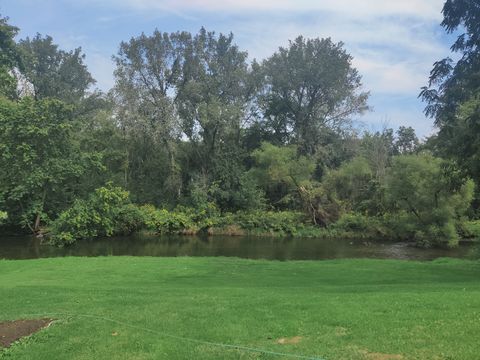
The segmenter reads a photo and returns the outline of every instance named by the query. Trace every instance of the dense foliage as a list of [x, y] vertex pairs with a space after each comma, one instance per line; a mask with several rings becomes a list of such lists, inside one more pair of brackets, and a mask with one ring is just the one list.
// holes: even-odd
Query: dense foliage
[[353, 117], [368, 110], [368, 92], [362, 88], [361, 78], [343, 44], [327, 39], [307, 39], [300, 36], [261, 62], [249, 61], [248, 54], [235, 44], [233, 34], [218, 34], [201, 29], [196, 35], [187, 32], [143, 34], [121, 43], [115, 58], [115, 86], [107, 94], [91, 88], [95, 82], [87, 68], [81, 48], [70, 51], [60, 49], [49, 35], [15, 40], [18, 29], [8, 23], [8, 18], [0, 18], [0, 223], [39, 234], [49, 232], [54, 243], [67, 244], [82, 239], [123, 234], [143, 229], [163, 234], [226, 233], [260, 233], [288, 235], [381, 237], [413, 241], [423, 246], [456, 245], [460, 236], [472, 237], [477, 228], [465, 221], [476, 217], [475, 184], [480, 178], [479, 102], [478, 7], [466, 1], [448, 0], [445, 5], [443, 26], [449, 31], [465, 29], [452, 48], [463, 56], [455, 66], [448, 58], [437, 63], [431, 73], [430, 86], [421, 93], [428, 103], [427, 114], [434, 116], [440, 133], [420, 142], [411, 126], [361, 133], [352, 126]]
[[71, 108], [65, 104], [55, 99], [48, 99], [36, 101], [26, 96], [16, 103], [0, 97], [0, 198], [10, 215], [10, 219], [34, 231], [39, 231], [40, 223], [56, 216], [63, 203], [74, 195], [69, 193], [87, 165], [85, 155], [78, 152], [77, 144], [73, 140], [73, 125], [71, 117]]
[[[447, 57], [435, 63], [430, 75], [429, 86], [423, 88], [421, 95], [427, 103], [426, 114], [434, 118], [435, 123], [439, 130], [438, 135], [431, 139], [431, 144], [435, 151], [436, 155], [452, 159], [457, 162], [461, 169], [474, 179], [480, 179], [480, 23], [480, 8], [478, 1], [460, 0], [447, 0], [443, 9], [444, 18], [442, 25], [448, 33], [457, 34], [457, 38], [451, 49], [458, 61], [454, 61], [451, 57]], [[479, 195], [477, 194], [477, 208]]]
[[129, 234], [141, 228], [144, 223], [144, 216], [140, 209], [129, 202], [129, 196], [128, 192], [119, 187], [113, 187], [110, 183], [108, 186], [97, 189], [85, 200], [79, 199], [75, 200], [72, 206], [60, 214], [56, 220], [50, 225], [53, 232], [52, 241], [58, 244], [69, 244], [74, 242], [79, 239], [83, 239], [94, 238], [100, 236], [110, 236], [116, 234]]
[[7, 220], [8, 218], [8, 214], [4, 211], [0, 211], [0, 224], [1, 224]]

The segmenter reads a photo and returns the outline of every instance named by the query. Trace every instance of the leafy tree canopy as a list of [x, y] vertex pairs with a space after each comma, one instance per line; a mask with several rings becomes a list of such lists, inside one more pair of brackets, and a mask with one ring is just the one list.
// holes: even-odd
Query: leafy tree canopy
[[4, 18], [0, 16], [0, 95], [2, 95], [11, 98], [16, 98], [16, 82], [13, 73], [14, 69], [21, 67], [21, 63], [16, 44], [14, 39], [19, 30], [17, 27], [13, 26], [8, 23], [8, 18]]
[[[87, 89], [95, 83], [84, 62], [85, 57], [80, 47], [74, 50], [69, 52], [59, 49], [57, 45], [53, 43], [52, 37], [48, 36], [43, 37], [38, 33], [33, 39], [27, 38], [19, 42], [18, 47], [22, 57], [23, 68], [22, 74], [31, 86], [32, 95], [37, 99], [54, 98], [70, 103], [78, 103], [86, 94]], [[26, 89], [27, 94], [30, 90]]]
[[434, 148], [439, 155], [457, 160], [462, 166], [465, 171], [475, 178], [479, 178], [480, 174], [475, 160], [479, 155], [479, 151], [475, 144], [479, 142], [478, 121], [479, 114], [480, 80], [480, 8], [477, 1], [461, 0], [446, 0], [443, 10], [444, 19], [442, 25], [448, 33], [461, 32], [450, 49], [461, 57], [456, 63], [449, 57], [435, 63], [430, 74], [429, 87], [424, 87], [420, 95], [427, 104], [425, 111], [427, 115], [434, 117], [436, 126], [439, 128], [438, 139], [433, 141]]
[[299, 151], [303, 154], [315, 154], [319, 146], [322, 132], [327, 128], [339, 129], [345, 126], [352, 115], [358, 114], [368, 109], [367, 105], [368, 93], [361, 90], [361, 77], [356, 69], [351, 66], [352, 57], [345, 50], [342, 43], [334, 43], [330, 38], [324, 39], [306, 39], [299, 35], [286, 49], [282, 47], [261, 65], [265, 80], [265, 87], [260, 99], [260, 105], [266, 125], [273, 130], [281, 143], [287, 143], [293, 140], [299, 147]]

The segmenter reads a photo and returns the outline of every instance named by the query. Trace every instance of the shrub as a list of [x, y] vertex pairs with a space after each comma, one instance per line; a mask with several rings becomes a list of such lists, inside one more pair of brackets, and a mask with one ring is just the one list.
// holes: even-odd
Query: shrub
[[145, 218], [144, 214], [140, 208], [136, 205], [132, 204], [126, 204], [119, 209], [115, 219], [115, 228], [114, 233], [121, 235], [129, 235], [142, 228], [145, 224]]
[[[365, 215], [360, 213], [346, 213], [335, 223], [328, 227], [330, 234], [334, 234], [338, 237], [372, 238], [388, 238], [392, 240], [396, 240], [399, 233], [389, 229], [395, 218], [391, 216], [378, 217]], [[395, 228], [400, 228], [400, 224], [396, 224]]]
[[377, 189], [375, 185], [377, 185], [374, 179], [374, 173], [368, 160], [362, 157], [356, 157], [349, 161], [342, 164], [338, 169], [330, 171], [325, 177], [324, 183], [326, 190], [330, 193], [334, 193], [336, 198], [342, 202], [347, 211], [353, 211], [370, 210], [375, 214], [378, 207], [375, 203]]
[[208, 202], [203, 204], [198, 208], [194, 208], [182, 206], [177, 206], [172, 212], [165, 209], [157, 209], [149, 205], [140, 208], [143, 213], [146, 226], [150, 229], [160, 234], [194, 234], [200, 231], [208, 232], [209, 229], [221, 223], [221, 219], [219, 211], [214, 203]]
[[472, 221], [464, 221], [459, 224], [459, 232], [462, 236], [463, 237], [469, 239], [480, 239], [480, 220], [474, 220]]
[[409, 241], [414, 240], [417, 229], [416, 221], [413, 219], [413, 215], [405, 211], [401, 210], [395, 213], [387, 213], [383, 215], [380, 219], [385, 236], [392, 240]]
[[3, 211], [0, 211], [0, 225], [8, 219], [8, 215], [7, 212]]
[[385, 231], [382, 225], [382, 221], [378, 217], [368, 216], [362, 214], [354, 213], [347, 213], [342, 216], [337, 222], [330, 227], [330, 229], [340, 232], [353, 233], [358, 234], [363, 237], [385, 237]]
[[51, 242], [56, 245], [61, 246], [70, 245], [76, 242], [77, 241], [77, 237], [75, 237], [72, 233], [68, 232], [62, 232], [54, 234], [51, 238]]
[[427, 226], [422, 230], [416, 230], [414, 238], [418, 246], [428, 248], [438, 244], [446, 245], [449, 247], [454, 247], [458, 245], [459, 237], [455, 226], [453, 222], [448, 222], [441, 226], [437, 225], [431, 225]]
[[108, 186], [97, 189], [91, 194], [87, 200], [76, 200], [70, 208], [60, 214], [58, 218], [52, 223], [50, 240], [55, 244], [60, 245], [66, 245], [71, 244], [80, 239], [84, 239], [93, 238], [101, 236], [111, 236], [115, 234], [128, 234], [140, 228], [145, 222], [144, 213], [137, 207], [129, 203], [129, 193], [120, 187], [114, 187], [110, 184], [106, 185]]
[[87, 201], [81, 200], [76, 200], [70, 208], [60, 214], [58, 218], [53, 223], [51, 229], [51, 241], [57, 245], [66, 244], [70, 244], [74, 242], [78, 239], [85, 239], [99, 236], [99, 229], [104, 229], [105, 234], [108, 233], [109, 229], [108, 223], [102, 223], [102, 217]]
[[415, 241], [418, 246], [425, 247], [430, 247], [438, 245], [444, 245], [452, 247], [457, 245], [459, 238], [454, 221], [437, 209], [432, 209], [430, 217], [426, 223], [422, 223], [412, 214], [405, 211], [400, 211], [397, 213], [388, 213], [380, 217], [366, 216], [361, 214], [353, 213], [346, 214], [336, 223], [328, 229], [338, 234], [345, 233], [358, 235], [358, 237], [381, 238], [386, 238], [399, 241]]
[[179, 234], [189, 232], [195, 232], [196, 225], [190, 217], [186, 214], [182, 212], [171, 212], [165, 209], [155, 210], [153, 222], [154, 226], [156, 232], [160, 234]]
[[373, 220], [373, 218], [368, 218], [362, 214], [350, 213], [346, 213], [331, 227], [341, 230], [349, 232], [355, 232], [368, 231], [371, 227], [371, 223]]
[[295, 234], [297, 229], [305, 222], [305, 218], [303, 214], [298, 212], [288, 211], [275, 212], [271, 211], [256, 211], [254, 212], [240, 212], [234, 215], [232, 220], [242, 228], [248, 231], [257, 231], [271, 233], [282, 233], [291, 235]]
[[414, 233], [414, 238], [420, 246], [446, 245], [450, 247], [458, 245], [459, 237], [455, 227], [466, 213], [472, 201], [474, 192], [474, 185], [473, 180], [462, 178], [452, 165], [427, 154], [419, 155], [399, 156], [394, 158], [392, 166], [389, 170], [385, 186], [385, 194], [389, 204], [389, 209], [392, 213], [403, 212], [409, 214], [408, 220], [415, 226]]
[[147, 204], [148, 205], [143, 205], [138, 207], [138, 208], [142, 215], [144, 223], [144, 226], [148, 229], [152, 231], [156, 231], [156, 223], [157, 211], [158, 211], [153, 205]]
[[196, 208], [190, 208], [181, 206], [177, 206], [174, 212], [183, 214], [189, 218], [191, 222], [195, 224], [195, 227], [201, 230], [206, 230], [219, 224], [220, 220], [220, 213], [216, 205], [212, 202], [207, 202]]

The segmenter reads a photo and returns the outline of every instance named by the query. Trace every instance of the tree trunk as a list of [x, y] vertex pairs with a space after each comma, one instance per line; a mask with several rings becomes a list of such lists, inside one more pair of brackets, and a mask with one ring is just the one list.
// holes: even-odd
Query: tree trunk
[[41, 207], [41, 211], [40, 209], [36, 216], [33, 228], [33, 232], [37, 235], [40, 231], [41, 219], [41, 214], [43, 211], [46, 198], [47, 191], [47, 187], [46, 184], [43, 188]]
[[40, 214], [37, 214], [36, 217], [33, 229], [33, 232], [36, 234], [38, 234], [40, 230], [41, 216]]

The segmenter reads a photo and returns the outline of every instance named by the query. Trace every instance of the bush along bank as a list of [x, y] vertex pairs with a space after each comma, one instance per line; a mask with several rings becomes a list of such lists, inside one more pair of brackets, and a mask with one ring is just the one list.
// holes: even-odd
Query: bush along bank
[[194, 235], [198, 234], [219, 235], [254, 235], [287, 236], [302, 235], [321, 236], [325, 230], [306, 223], [305, 217], [301, 212], [285, 211], [281, 212], [263, 211], [228, 213], [221, 214], [214, 204], [208, 203], [201, 208], [194, 208], [182, 206], [177, 206], [174, 210], [158, 209], [151, 205], [137, 205], [130, 202], [128, 198], [128, 193], [121, 188], [109, 185], [98, 189], [86, 200], [77, 200], [52, 223], [49, 229], [49, 243], [62, 246], [72, 244], [78, 240], [119, 235], [127, 235], [140, 230], [150, 231], [160, 235]]
[[194, 235], [198, 234], [219, 235], [287, 236], [329, 238], [349, 238], [375, 240], [416, 241], [418, 245], [425, 247], [439, 245], [455, 246], [458, 242], [449, 242], [445, 240], [449, 236], [458, 241], [459, 236], [475, 239], [480, 238], [480, 226], [478, 221], [460, 221], [452, 229], [448, 223], [443, 227], [432, 224], [426, 228], [407, 212], [401, 212], [379, 216], [368, 216], [357, 213], [346, 213], [336, 222], [326, 227], [321, 227], [310, 222], [308, 217], [303, 212], [287, 211], [270, 211], [262, 210], [222, 214], [213, 203], [207, 203], [201, 208], [178, 206], [173, 210], [158, 209], [151, 205], [137, 205], [130, 202], [128, 192], [119, 187], [109, 184], [96, 190], [85, 200], [77, 200], [51, 224], [48, 236], [50, 243], [60, 246], [70, 245], [79, 240], [118, 235], [128, 235], [136, 231], [145, 230], [161, 235]]

